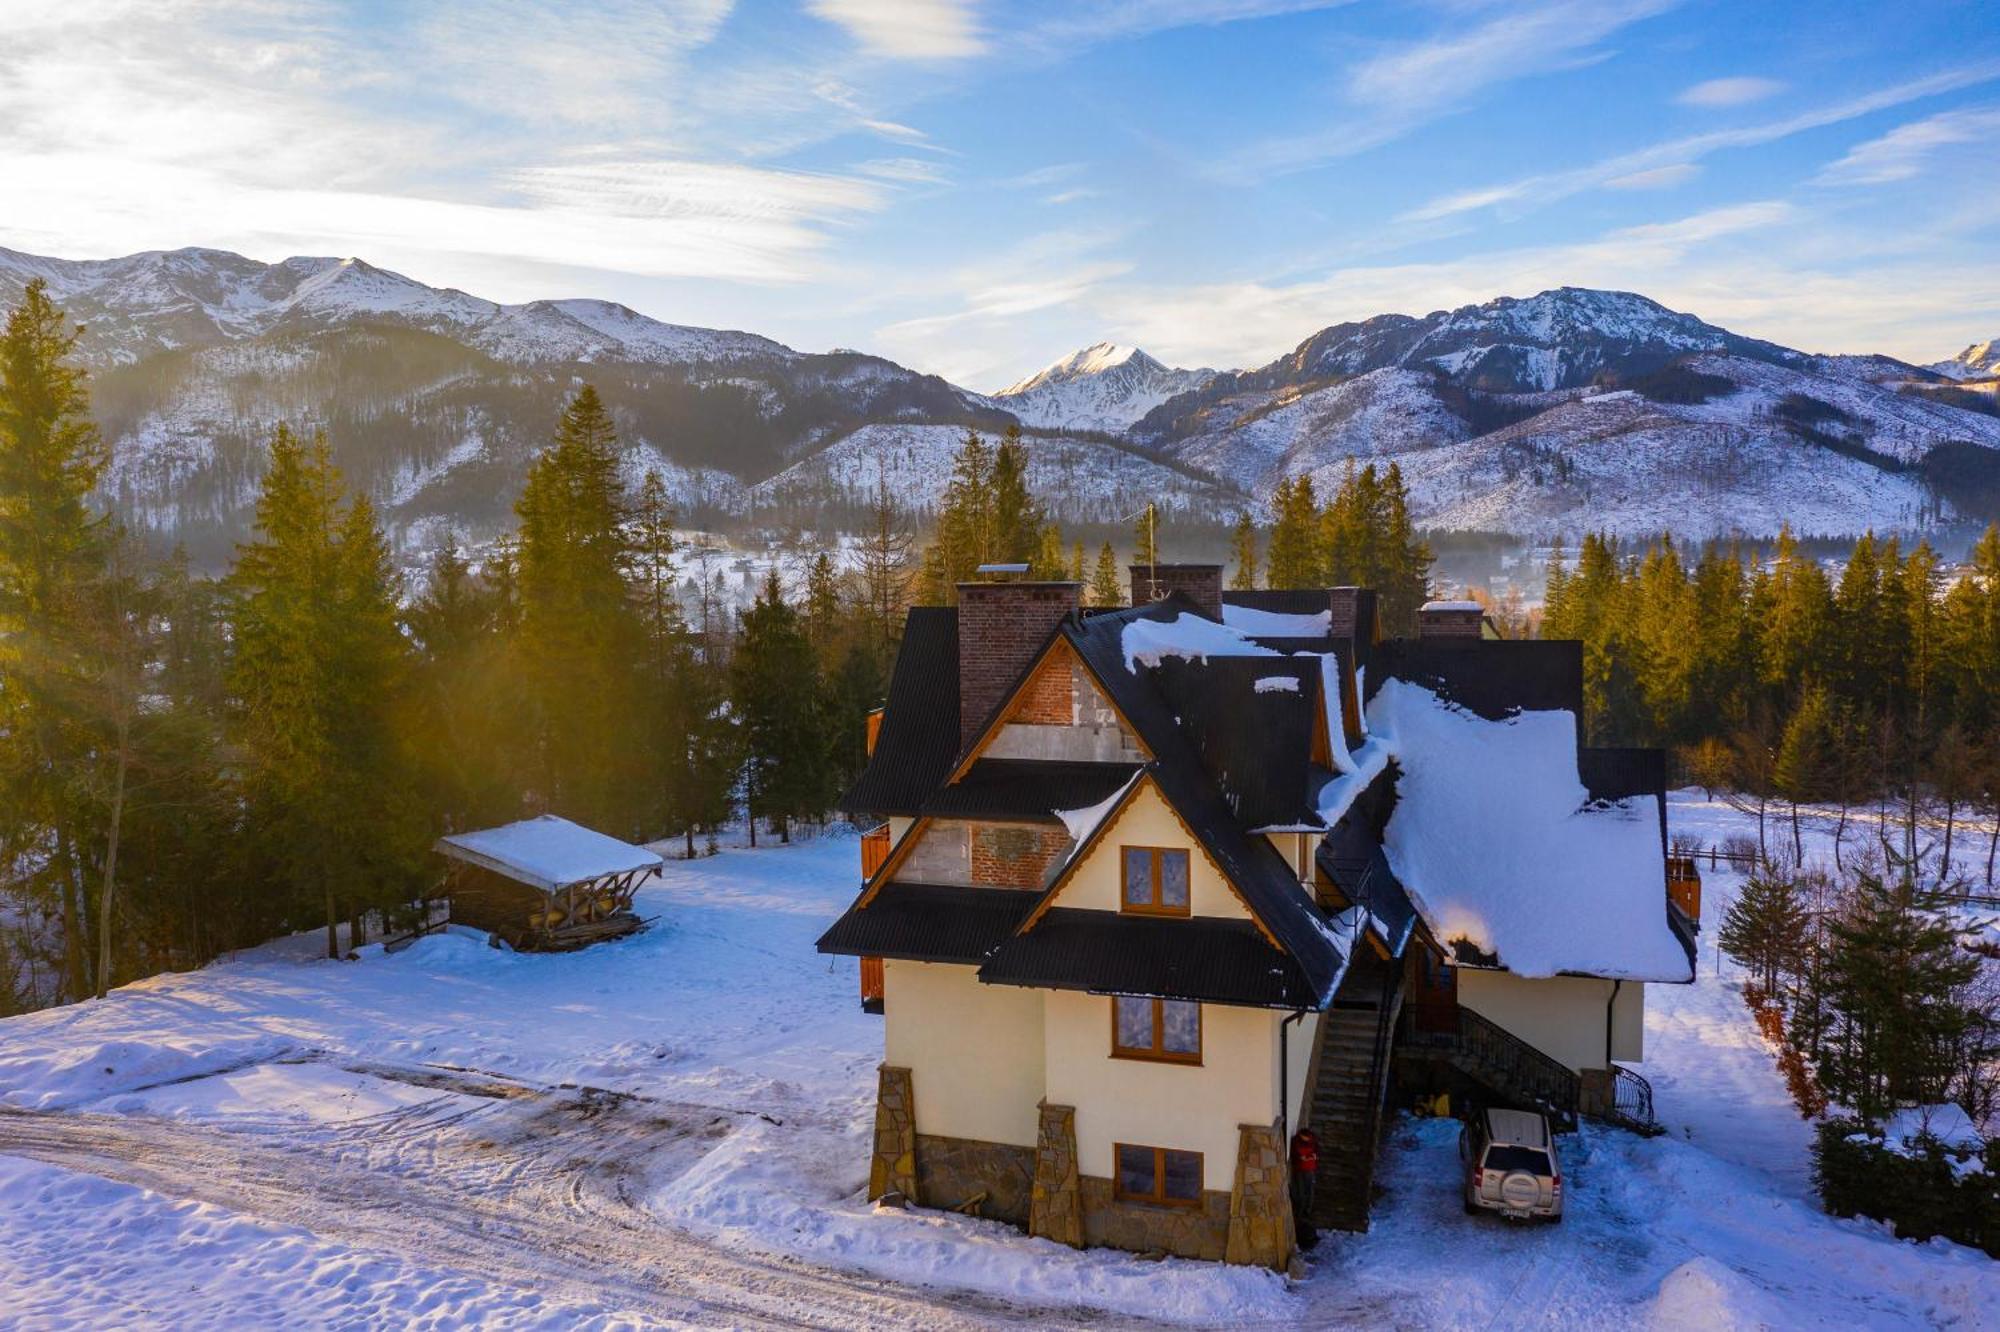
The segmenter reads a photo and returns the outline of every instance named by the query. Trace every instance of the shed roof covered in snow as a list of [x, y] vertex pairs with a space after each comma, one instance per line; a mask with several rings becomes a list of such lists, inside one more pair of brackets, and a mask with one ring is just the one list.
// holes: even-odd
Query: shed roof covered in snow
[[659, 870], [663, 864], [661, 856], [551, 814], [487, 829], [451, 835], [439, 839], [435, 849], [445, 855], [547, 891], [641, 870]]

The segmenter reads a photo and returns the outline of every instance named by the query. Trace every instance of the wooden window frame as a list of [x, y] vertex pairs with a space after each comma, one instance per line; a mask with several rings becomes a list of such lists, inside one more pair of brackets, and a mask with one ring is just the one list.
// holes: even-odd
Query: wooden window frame
[[[1121, 1203], [1188, 1209], [1198, 1209], [1203, 1206], [1205, 1187], [1205, 1160], [1202, 1152], [1113, 1142], [1112, 1180], [1114, 1200]], [[1125, 1151], [1149, 1151], [1153, 1153], [1153, 1170], [1154, 1192], [1148, 1195], [1130, 1193], [1123, 1188], [1120, 1160]], [[1172, 1198], [1165, 1195], [1166, 1157], [1170, 1153], [1194, 1158], [1197, 1183], [1196, 1197], [1189, 1199]]]
[[[1205, 1016], [1202, 1003], [1189, 1000], [1167, 1000], [1142, 996], [1114, 996], [1109, 1001], [1111, 1032], [1111, 1058], [1198, 1066], [1202, 1064], [1205, 1039]], [[1191, 1052], [1168, 1051], [1164, 1046], [1164, 1007], [1165, 1002], [1185, 1002], [1194, 1006], [1196, 1018], [1196, 1049]], [[1121, 1043], [1118, 1022], [1120, 999], [1151, 1002], [1153, 1046], [1149, 1047], [1129, 1047]]]
[[[1119, 879], [1118, 892], [1120, 912], [1128, 914], [1183, 918], [1190, 917], [1193, 892], [1193, 854], [1185, 848], [1122, 843], [1119, 849]], [[1127, 854], [1135, 851], [1145, 851], [1150, 855], [1151, 900], [1144, 904], [1134, 904], [1127, 900], [1125, 870]], [[1163, 899], [1163, 873], [1164, 857], [1170, 853], [1178, 853], [1186, 859], [1188, 870], [1187, 883], [1188, 903], [1180, 906], [1165, 905]]]

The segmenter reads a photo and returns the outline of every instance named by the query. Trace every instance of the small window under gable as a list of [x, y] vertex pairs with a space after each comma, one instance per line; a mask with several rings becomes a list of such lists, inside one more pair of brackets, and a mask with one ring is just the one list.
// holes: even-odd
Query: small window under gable
[[1186, 849], [1124, 845], [1121, 849], [1121, 910], [1139, 914], [1186, 916], [1190, 914], [1190, 855]]

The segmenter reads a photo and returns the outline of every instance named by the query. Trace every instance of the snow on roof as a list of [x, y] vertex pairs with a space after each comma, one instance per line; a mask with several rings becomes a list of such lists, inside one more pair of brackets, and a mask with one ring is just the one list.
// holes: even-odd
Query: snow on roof
[[1182, 612], [1169, 622], [1141, 617], [1128, 621], [1122, 629], [1121, 648], [1127, 669], [1136, 672], [1139, 664], [1155, 666], [1169, 656], [1205, 661], [1209, 656], [1279, 656], [1278, 652], [1254, 642], [1238, 630], [1196, 614]]
[[1568, 711], [1525, 711], [1503, 721], [1489, 721], [1449, 704], [1422, 686], [1390, 678], [1368, 707], [1372, 730], [1400, 762], [1397, 802], [1384, 833], [1384, 849], [1392, 868], [1442, 942], [1465, 940], [1520, 976], [1543, 977], [1569, 972], [1616, 978], [1680, 982], [1689, 979], [1689, 958], [1668, 924], [1657, 811], [1645, 800], [1593, 807], [1578, 774], [1576, 718]]
[[1225, 602], [1222, 609], [1223, 623], [1228, 627], [1253, 636], [1296, 638], [1323, 637], [1331, 631], [1331, 609], [1305, 614], [1275, 612]]
[[1299, 692], [1299, 680], [1296, 676], [1277, 675], [1257, 678], [1254, 682], [1254, 691], [1258, 693], [1279, 692]]
[[1481, 603], [1473, 600], [1434, 600], [1426, 602], [1419, 611], [1481, 612], [1485, 609]]
[[1052, 811], [1064, 824], [1074, 843], [1071, 853], [1084, 842], [1141, 777], [1145, 769], [1136, 769], [1127, 781], [1105, 798], [1093, 805], [1081, 809]]
[[658, 869], [664, 864], [660, 855], [586, 828], [554, 815], [544, 815], [489, 829], [451, 835], [439, 839], [435, 849], [446, 856], [481, 866], [546, 891], [640, 869]]

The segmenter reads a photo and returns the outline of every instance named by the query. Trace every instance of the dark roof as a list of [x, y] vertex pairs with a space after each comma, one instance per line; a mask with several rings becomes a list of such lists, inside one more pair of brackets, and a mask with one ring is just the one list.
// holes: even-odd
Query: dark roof
[[884, 884], [866, 908], [852, 907], [818, 940], [818, 951], [829, 954], [888, 957], [925, 962], [978, 963], [1014, 931], [1040, 898], [1040, 893], [1021, 889], [953, 886], [894, 882]]
[[974, 762], [958, 782], [938, 788], [923, 805], [923, 814], [935, 817], [1053, 819], [1056, 811], [1085, 809], [1102, 802], [1124, 785], [1141, 766], [1135, 763], [1048, 761], [1009, 759], [981, 759]]
[[1201, 917], [1168, 919], [1089, 909], [1052, 908], [1029, 929], [1005, 941], [981, 970], [980, 980], [994, 983], [1283, 1008], [1319, 1008], [1322, 997], [1293, 960], [1269, 945], [1252, 922]]
[[1417, 910], [1379, 847], [1360, 866], [1336, 856], [1334, 845], [1324, 841], [1317, 854], [1317, 862], [1350, 901], [1367, 909], [1371, 918], [1371, 926], [1393, 956], [1400, 956], [1407, 945], [1418, 918]]
[[[1152, 678], [1237, 822], [1247, 828], [1317, 824], [1311, 748], [1320, 691], [1319, 658], [1217, 657], [1202, 660], [1168, 657], [1152, 670]], [[1257, 682], [1274, 677], [1290, 679], [1294, 687], [1258, 692]]]
[[1183, 614], [1203, 615], [1196, 603], [1178, 591], [1148, 605], [1067, 624], [1063, 629], [1078, 653], [1156, 757], [1152, 767], [1163, 797], [1187, 824], [1256, 917], [1291, 955], [1312, 992], [1327, 1002], [1345, 967], [1345, 954], [1324, 931], [1325, 920], [1296, 879], [1295, 873], [1265, 837], [1248, 833], [1236, 821], [1153, 682], [1151, 672], [1136, 673], [1125, 666], [1122, 644], [1123, 627], [1137, 618], [1171, 621]]
[[1225, 590], [1221, 596], [1225, 606], [1234, 605], [1273, 613], [1307, 615], [1329, 610], [1331, 599], [1328, 589], [1258, 589], [1254, 590]]
[[842, 812], [867, 815], [916, 815], [930, 794], [949, 774], [959, 751], [959, 687], [957, 610], [949, 607], [914, 607], [909, 611], [889, 690], [876, 748], [866, 768], [837, 806]]
[[1396, 639], [1377, 643], [1371, 651], [1366, 684], [1371, 699], [1383, 680], [1392, 677], [1431, 688], [1442, 697], [1488, 720], [1501, 720], [1519, 711], [1568, 710], [1582, 717], [1582, 644], [1574, 640], [1440, 640]]

